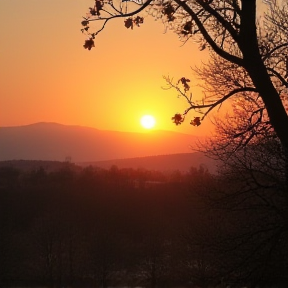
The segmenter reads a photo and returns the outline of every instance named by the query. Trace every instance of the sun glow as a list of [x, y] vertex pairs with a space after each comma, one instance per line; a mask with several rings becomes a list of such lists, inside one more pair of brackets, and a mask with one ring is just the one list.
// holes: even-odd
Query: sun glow
[[155, 118], [153, 116], [149, 115], [145, 115], [141, 118], [140, 122], [143, 128], [148, 129], [150, 129], [154, 127], [156, 123]]

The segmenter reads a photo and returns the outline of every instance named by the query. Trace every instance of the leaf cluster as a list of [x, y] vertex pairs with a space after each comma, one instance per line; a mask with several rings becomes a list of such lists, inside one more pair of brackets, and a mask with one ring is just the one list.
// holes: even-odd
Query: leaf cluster
[[135, 24], [138, 28], [139, 27], [141, 26], [139, 25], [144, 23], [144, 18], [139, 16], [135, 16], [137, 17], [131, 17], [127, 18], [124, 22], [125, 26], [128, 30], [130, 27], [133, 31], [133, 27]]

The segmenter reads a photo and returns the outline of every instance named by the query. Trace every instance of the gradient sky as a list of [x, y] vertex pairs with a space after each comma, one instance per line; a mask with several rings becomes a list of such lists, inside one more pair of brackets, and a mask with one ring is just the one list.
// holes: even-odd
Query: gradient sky
[[[174, 90], [165, 91], [161, 87], [165, 86], [163, 75], [170, 76], [177, 80], [183, 76], [192, 78], [190, 66], [198, 65], [209, 56], [207, 51], [199, 52], [197, 44], [192, 42], [182, 45], [176, 34], [169, 32], [165, 33], [163, 24], [151, 17], [146, 18], [142, 26], [133, 30], [124, 28], [123, 19], [110, 21], [104, 30], [96, 38], [95, 48], [90, 51], [83, 49], [85, 37], [80, 31], [82, 18], [94, 2], [93, 0], [0, 0], [0, 33], [1, 37], [0, 56], [0, 126], [24, 125], [42, 121], [94, 127], [105, 130], [132, 131], [139, 132], [143, 131], [139, 123], [140, 116], [147, 114], [155, 116], [157, 123], [155, 129], [170, 130], [198, 135], [207, 133], [212, 125], [207, 120], [199, 127], [190, 126], [188, 122], [176, 127], [170, 119], [174, 114], [183, 112], [186, 106], [184, 100], [178, 98]], [[201, 92], [197, 87], [193, 87], [194, 94], [201, 96]], [[192, 80], [192, 85], [197, 83]]]

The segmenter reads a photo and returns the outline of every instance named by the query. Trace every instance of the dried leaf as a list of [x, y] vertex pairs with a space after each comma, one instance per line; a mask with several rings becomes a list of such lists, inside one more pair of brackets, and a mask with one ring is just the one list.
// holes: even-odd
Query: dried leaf
[[194, 117], [194, 120], [191, 120], [190, 124], [194, 126], [199, 126], [201, 123], [200, 117]]
[[139, 28], [140, 24], [143, 24], [144, 20], [144, 18], [139, 16], [137, 16], [134, 20], [135, 26], [136, 24]]
[[95, 2], [95, 6], [96, 12], [99, 17], [100, 14], [100, 10], [102, 10], [104, 4], [103, 1], [97, 0]]
[[94, 47], [95, 47], [94, 42], [95, 41], [91, 38], [87, 40], [86, 39], [84, 45], [83, 46], [84, 48], [90, 50]]
[[130, 16], [129, 18], [127, 18], [124, 22], [125, 27], [128, 29], [130, 28], [133, 29], [133, 20]]
[[86, 26], [90, 23], [89, 22], [88, 20], [83, 20], [81, 23], [81, 25], [85, 27]]
[[184, 117], [180, 114], [178, 113], [174, 115], [175, 116], [171, 118], [176, 125], [180, 125], [184, 120]]
[[92, 16], [96, 16], [97, 15], [97, 11], [94, 6], [93, 8], [91, 7], [89, 7], [90, 13]]
[[192, 32], [192, 21], [189, 21], [188, 23], [187, 21], [183, 28], [182, 33], [183, 34], [188, 35], [186, 34], [191, 34]]
[[185, 92], [189, 91], [190, 87], [187, 82], [191, 82], [189, 81], [191, 80], [184, 77], [183, 77], [179, 79], [177, 83], [181, 82], [184, 87], [184, 92]]

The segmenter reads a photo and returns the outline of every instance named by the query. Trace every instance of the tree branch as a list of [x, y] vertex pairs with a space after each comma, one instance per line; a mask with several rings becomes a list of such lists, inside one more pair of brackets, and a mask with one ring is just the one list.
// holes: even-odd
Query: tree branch
[[288, 82], [284, 79], [285, 78], [281, 76], [280, 73], [279, 73], [272, 68], [268, 67], [267, 66], [267, 70], [271, 72], [272, 72], [272, 74], [280, 80], [284, 87], [285, 86], [287, 89], [288, 87]]
[[231, 54], [220, 48], [211, 37], [201, 21], [197, 16], [195, 12], [184, 2], [180, 0], [175, 0], [175, 2], [185, 10], [192, 18], [198, 27], [200, 32], [203, 36], [204, 38], [214, 51], [220, 56], [227, 60], [240, 66], [243, 66], [243, 61], [242, 59]]
[[281, 48], [284, 48], [282, 47], [288, 46], [288, 43], [283, 43], [275, 47], [270, 51], [266, 54], [264, 55], [262, 59], [263, 59], [263, 62], [268, 58], [276, 51]]
[[207, 116], [209, 112], [210, 112], [216, 107], [219, 105], [220, 105], [225, 101], [234, 95], [238, 93], [245, 92], [257, 92], [257, 89], [253, 87], [240, 87], [242, 88], [237, 88], [231, 91], [220, 99], [211, 104], [195, 105], [190, 106], [185, 112], [186, 115], [190, 110], [194, 109], [198, 109], [209, 108], [204, 114], [202, 118], [202, 120]]
[[137, 14], [145, 9], [153, 0], [147, 0], [141, 7], [134, 11], [127, 13], [120, 13], [107, 18], [100, 18], [88, 19], [86, 20], [90, 22], [100, 20], [104, 20], [108, 21], [112, 19], [117, 18], [129, 17]]
[[217, 11], [217, 10], [213, 8], [207, 3], [206, 2], [197, 0], [197, 3], [203, 7], [206, 11], [217, 19], [219, 23], [221, 23], [223, 27], [228, 30], [228, 31], [236, 43], [238, 40], [238, 35], [236, 31], [229, 22], [224, 19]]

